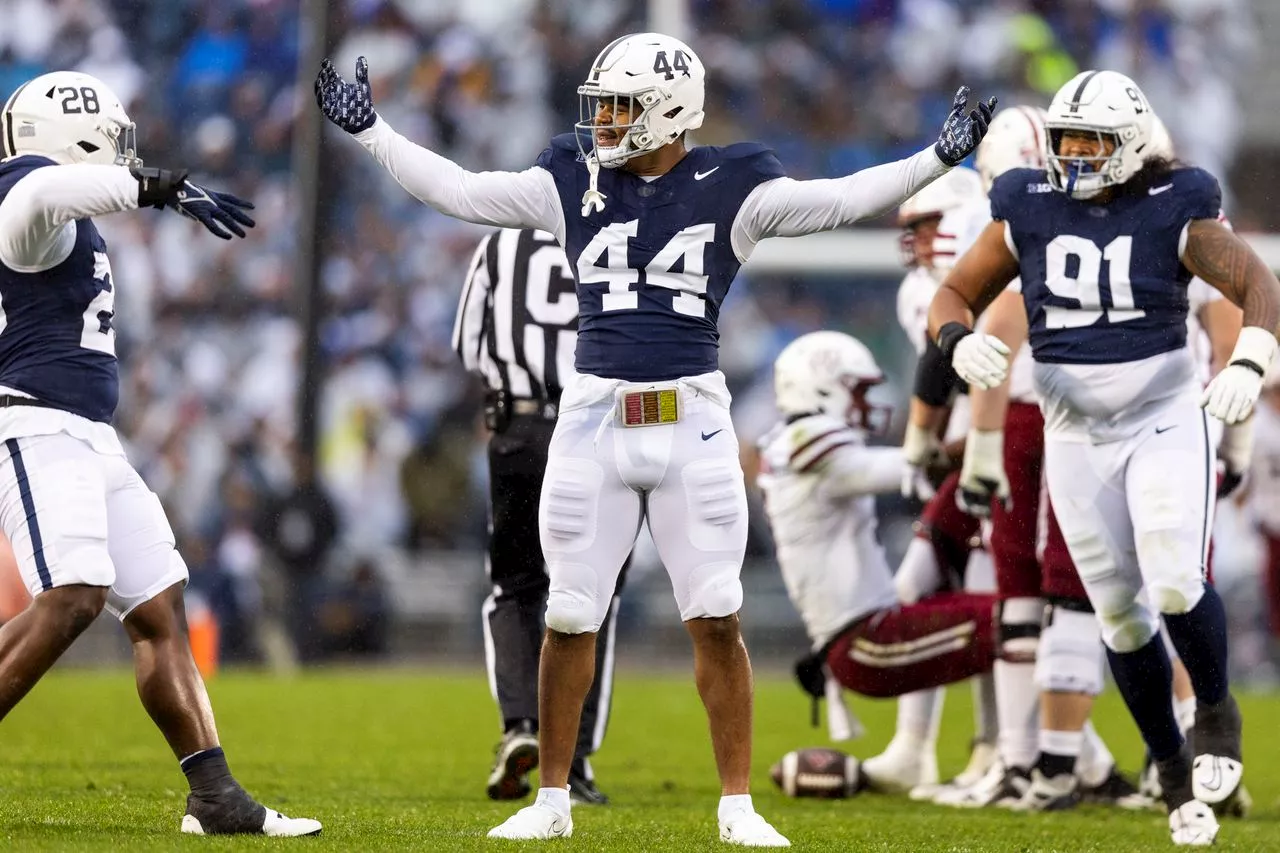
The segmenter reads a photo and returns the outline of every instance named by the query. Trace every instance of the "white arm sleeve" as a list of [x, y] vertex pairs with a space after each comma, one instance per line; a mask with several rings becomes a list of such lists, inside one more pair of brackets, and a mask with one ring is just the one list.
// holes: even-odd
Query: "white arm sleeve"
[[502, 227], [535, 228], [553, 233], [558, 241], [563, 241], [565, 232], [563, 212], [552, 176], [548, 170], [535, 166], [521, 172], [469, 172], [446, 158], [413, 143], [397, 133], [380, 117], [371, 128], [355, 135], [355, 139], [375, 157], [408, 192], [441, 213], [470, 222]]
[[830, 496], [852, 496], [871, 495], [898, 491], [907, 468], [901, 448], [892, 447], [867, 447], [859, 445], [842, 448], [831, 455], [830, 460], [823, 470], [824, 488]]
[[736, 217], [731, 234], [732, 246], [739, 259], [745, 262], [761, 239], [773, 236], [791, 237], [829, 230], [882, 214], [916, 193], [948, 170], [930, 147], [906, 159], [866, 169], [842, 178], [800, 181], [784, 177], [771, 180], [757, 186], [746, 198]]
[[497, 235], [489, 234], [481, 241], [473, 256], [459, 302], [453, 333], [453, 347], [468, 372], [480, 373], [479, 357], [480, 349], [484, 344], [483, 330], [485, 315], [485, 307], [491, 285], [487, 256], [489, 244]]
[[0, 262], [18, 272], [37, 272], [55, 267], [66, 259], [74, 246], [76, 234], [75, 220], [135, 209], [138, 205], [138, 183], [126, 167], [80, 164], [39, 167], [18, 180], [0, 204]]

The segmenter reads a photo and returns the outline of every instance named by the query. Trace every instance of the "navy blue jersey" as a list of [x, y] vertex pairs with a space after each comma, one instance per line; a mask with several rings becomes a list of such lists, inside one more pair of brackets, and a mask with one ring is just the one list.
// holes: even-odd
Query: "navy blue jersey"
[[649, 182], [623, 169], [600, 169], [599, 188], [607, 197], [604, 209], [582, 218], [581, 199], [588, 186], [588, 173], [572, 133], [556, 137], [536, 162], [551, 172], [557, 187], [566, 222], [564, 246], [576, 279], [580, 315], [575, 367], [581, 373], [633, 381], [662, 381], [712, 372], [718, 368], [718, 318], [720, 306], [740, 265], [731, 246], [730, 232], [743, 201], [757, 185], [785, 174], [774, 153], [757, 144], [694, 148], [669, 172]]
[[1124, 194], [1104, 204], [1073, 199], [1047, 184], [1043, 170], [1019, 169], [1007, 172], [996, 180], [990, 194], [993, 219], [1006, 221], [1020, 264], [1021, 285], [1029, 323], [1029, 339], [1035, 360], [1052, 363], [1099, 364], [1135, 361], [1181, 348], [1186, 345], [1187, 286], [1192, 276], [1179, 259], [1179, 240], [1188, 220], [1218, 218], [1222, 199], [1217, 181], [1204, 170], [1181, 167], [1142, 193]]
[[[0, 385], [20, 390], [57, 407], [95, 421], [109, 422], [118, 402], [118, 370], [114, 348], [112, 284], [104, 241], [90, 219], [77, 220], [75, 246], [66, 260], [46, 271], [23, 273], [0, 264]], [[34, 156], [22, 156], [0, 163], [0, 203], [19, 180], [37, 168], [55, 165], [50, 159]]]

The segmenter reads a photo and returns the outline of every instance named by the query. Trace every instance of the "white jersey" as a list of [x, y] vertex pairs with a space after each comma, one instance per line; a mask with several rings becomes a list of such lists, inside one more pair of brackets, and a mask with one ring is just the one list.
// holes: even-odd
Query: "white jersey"
[[1213, 350], [1208, 336], [1199, 321], [1199, 311], [1208, 304], [1225, 298], [1222, 293], [1199, 277], [1193, 277], [1188, 285], [1187, 346], [1195, 365], [1197, 379], [1201, 386], [1206, 386], [1212, 377]]
[[776, 427], [761, 440], [761, 472], [757, 480], [764, 494], [766, 511], [777, 547], [777, 556], [790, 598], [799, 611], [814, 648], [821, 649], [843, 628], [865, 615], [898, 604], [892, 574], [876, 534], [877, 524], [873, 495], [898, 489], [906, 465], [898, 448], [867, 448], [861, 432], [828, 415], [808, 415]]
[[[935, 242], [935, 264], [942, 264], [947, 270], [972, 247], [984, 229], [992, 220], [989, 202], [985, 198], [954, 209], [944, 214], [938, 228], [938, 236]], [[1033, 361], [1029, 347], [1024, 346], [1019, 349], [1010, 368], [1010, 398], [1013, 402], [1037, 403], [1032, 374]], [[1020, 279], [1014, 279], [1008, 287], [1015, 292], [1020, 292]], [[983, 318], [979, 318], [976, 327], [981, 331], [984, 326]]]
[[1259, 524], [1273, 536], [1280, 536], [1280, 412], [1264, 401], [1256, 407], [1254, 418], [1254, 446], [1250, 472], [1251, 488], [1249, 498], [1252, 513]]

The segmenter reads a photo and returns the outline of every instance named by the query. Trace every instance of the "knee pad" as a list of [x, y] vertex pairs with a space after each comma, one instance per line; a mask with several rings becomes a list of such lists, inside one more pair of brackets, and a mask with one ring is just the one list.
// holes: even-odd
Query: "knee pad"
[[1078, 693], [1096, 696], [1102, 692], [1104, 684], [1104, 658], [1100, 627], [1096, 616], [1090, 611], [1082, 611], [1068, 603], [1054, 603], [1047, 608], [1045, 625], [1041, 633], [1039, 650], [1034, 677], [1036, 686], [1043, 691]]
[[1197, 571], [1193, 576], [1182, 578], [1162, 578], [1148, 585], [1147, 589], [1152, 605], [1160, 614], [1183, 614], [1189, 612], [1198, 604], [1204, 593], [1204, 580]]
[[680, 602], [682, 622], [697, 618], [720, 618], [732, 615], [740, 610], [743, 602], [743, 591], [740, 579], [741, 564], [737, 563], [721, 562], [702, 565], [693, 571], [689, 579], [686, 596]]
[[551, 582], [547, 603], [545, 621], [547, 628], [565, 634], [593, 633], [599, 630], [612, 598], [606, 597], [602, 602], [597, 594], [597, 575], [590, 567], [582, 564], [556, 563], [548, 566]]
[[1019, 597], [1004, 600], [1000, 604], [997, 655], [1000, 659], [1013, 663], [1030, 663], [1036, 661], [1040, 640], [1041, 629], [1047, 602], [1040, 598]]
[[591, 546], [595, 539], [598, 520], [598, 511], [603, 475], [599, 465], [590, 460], [574, 459], [561, 459], [556, 462], [554, 470], [549, 467], [544, 482], [539, 511], [539, 529], [542, 548], [546, 554], [570, 554], [580, 552]]
[[1107, 648], [1119, 653], [1127, 653], [1135, 651], [1146, 645], [1159, 629], [1159, 621], [1154, 612], [1139, 601], [1131, 599], [1128, 603], [1112, 607], [1099, 606], [1096, 612], [1101, 629], [1103, 642]]

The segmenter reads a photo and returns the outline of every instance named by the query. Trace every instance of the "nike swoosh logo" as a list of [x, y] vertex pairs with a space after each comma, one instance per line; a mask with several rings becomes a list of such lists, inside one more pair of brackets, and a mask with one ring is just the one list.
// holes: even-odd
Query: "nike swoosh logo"
[[1170, 425], [1162, 428], [1158, 427], [1154, 430], [1157, 435], [1168, 431], [1176, 427], [1176, 425]]
[[701, 435], [701, 440], [706, 441], [723, 431], [723, 428], [722, 428], [708, 434], [704, 432]]
[[1173, 184], [1169, 184], [1163, 186], [1149, 189], [1147, 193], [1151, 196], [1154, 196], [1164, 192], [1173, 188]]
[[717, 166], [705, 172], [696, 171], [694, 177], [695, 181], [700, 181], [707, 177], [719, 169], [721, 167]]
[[1212, 775], [1209, 781], [1202, 784], [1204, 788], [1210, 791], [1217, 791], [1221, 789], [1223, 781], [1222, 776], [1222, 771], [1218, 761], [1215, 758], [1212, 762]]

